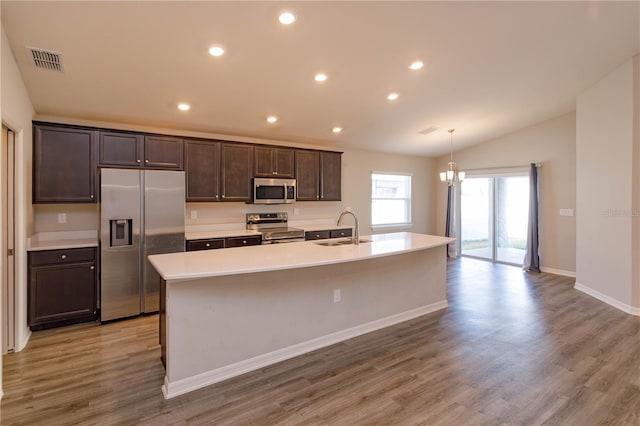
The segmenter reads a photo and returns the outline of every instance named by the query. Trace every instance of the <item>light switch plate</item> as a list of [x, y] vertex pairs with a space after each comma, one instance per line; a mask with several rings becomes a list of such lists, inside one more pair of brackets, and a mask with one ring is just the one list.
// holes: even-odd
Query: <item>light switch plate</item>
[[574, 210], [572, 209], [560, 209], [559, 212], [560, 216], [567, 216], [571, 217], [574, 216]]
[[190, 218], [193, 219], [197, 219], [197, 210], [191, 210], [190, 213]]
[[341, 290], [339, 289], [334, 289], [333, 292], [333, 302], [336, 303], [341, 301]]
[[67, 222], [67, 218], [66, 213], [59, 213], [58, 216], [58, 222], [59, 224], [63, 224]]

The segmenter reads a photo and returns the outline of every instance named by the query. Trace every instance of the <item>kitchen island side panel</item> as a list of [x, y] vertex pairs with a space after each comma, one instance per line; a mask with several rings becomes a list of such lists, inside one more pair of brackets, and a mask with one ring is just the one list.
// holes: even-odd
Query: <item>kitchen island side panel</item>
[[[166, 363], [165, 394], [170, 397], [183, 392], [171, 390], [171, 385], [190, 382], [188, 386], [206, 385], [208, 375], [255, 358], [368, 323], [427, 307], [437, 307], [430, 310], [446, 307], [446, 254], [444, 246], [377, 258], [331, 265], [187, 280], [167, 281], [166, 305], [167, 309]], [[334, 302], [334, 292], [340, 289], [340, 302]]]

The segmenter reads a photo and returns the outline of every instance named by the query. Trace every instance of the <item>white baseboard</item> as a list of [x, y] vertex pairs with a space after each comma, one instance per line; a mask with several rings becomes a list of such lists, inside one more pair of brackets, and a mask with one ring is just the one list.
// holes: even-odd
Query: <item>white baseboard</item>
[[540, 266], [541, 272], [542, 272], [554, 274], [564, 276], [576, 278], [576, 272], [574, 271], [569, 271], [551, 268]]
[[590, 296], [595, 298], [616, 308], [626, 313], [637, 316], [640, 316], [640, 308], [628, 305], [598, 291], [577, 282], [576, 281], [574, 288]]
[[326, 335], [238, 362], [190, 377], [170, 382], [166, 376], [161, 390], [166, 400], [200, 388], [285, 360], [367, 333], [393, 325], [446, 308], [448, 304], [445, 300], [397, 314]]

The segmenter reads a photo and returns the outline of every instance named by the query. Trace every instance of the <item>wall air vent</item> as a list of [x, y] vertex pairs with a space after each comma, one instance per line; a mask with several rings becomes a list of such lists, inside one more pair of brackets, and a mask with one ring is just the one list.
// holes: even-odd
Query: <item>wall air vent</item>
[[438, 128], [433, 126], [426, 128], [418, 132], [418, 133], [422, 135], [426, 135], [431, 133], [437, 130], [438, 130]]
[[62, 57], [60, 53], [58, 53], [41, 49], [29, 47], [26, 47], [29, 55], [33, 62], [36, 68], [59, 72], [62, 73], [63, 71]]

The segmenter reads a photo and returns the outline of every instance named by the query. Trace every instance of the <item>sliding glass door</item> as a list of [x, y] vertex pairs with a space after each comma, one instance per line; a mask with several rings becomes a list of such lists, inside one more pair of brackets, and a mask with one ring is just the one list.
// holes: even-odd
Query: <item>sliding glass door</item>
[[460, 251], [462, 255], [470, 256], [494, 261], [522, 265], [525, 253], [528, 213], [528, 175], [512, 174], [504, 175], [469, 177], [462, 182], [460, 194]]

